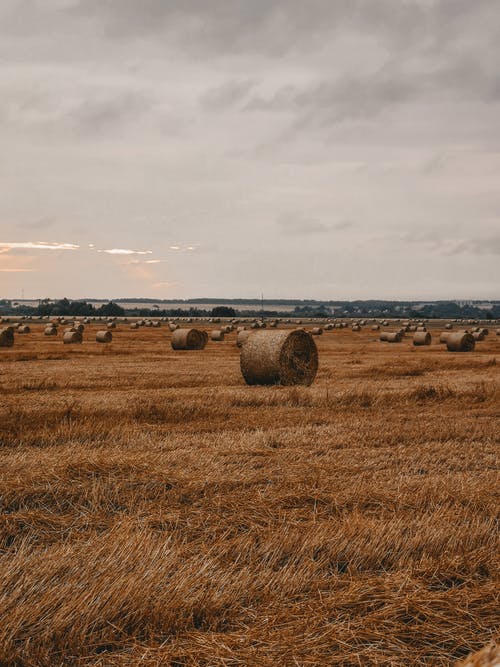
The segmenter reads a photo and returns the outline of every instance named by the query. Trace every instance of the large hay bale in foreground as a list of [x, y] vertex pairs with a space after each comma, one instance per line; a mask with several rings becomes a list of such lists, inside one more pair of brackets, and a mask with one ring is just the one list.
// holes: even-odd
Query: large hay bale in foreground
[[479, 651], [470, 655], [463, 660], [457, 663], [455, 667], [500, 667], [500, 647], [494, 644], [490, 644]]
[[214, 341], [223, 341], [224, 339], [224, 332], [221, 330], [213, 330], [211, 333], [211, 340]]
[[469, 333], [465, 332], [458, 332], [450, 334], [447, 338], [446, 343], [448, 351], [459, 352], [466, 352], [474, 350], [475, 344], [475, 340], [473, 335]]
[[14, 331], [12, 327], [6, 327], [0, 330], [0, 347], [12, 347], [14, 343]]
[[241, 347], [253, 332], [251, 330], [247, 330], [243, 329], [243, 330], [239, 331], [237, 335], [236, 344], [239, 347]]
[[177, 328], [172, 335], [171, 345], [174, 350], [200, 350], [204, 348], [206, 343], [206, 338], [203, 331], [193, 328]]
[[432, 337], [430, 332], [422, 331], [418, 331], [414, 333], [413, 341], [413, 345], [418, 346], [431, 345]]
[[110, 343], [112, 340], [113, 336], [110, 330], [101, 330], [96, 333], [96, 342], [101, 343]]
[[83, 341], [83, 336], [81, 332], [75, 330], [73, 331], [66, 331], [63, 335], [63, 344], [81, 344]]
[[246, 382], [251, 385], [311, 385], [317, 373], [318, 363], [318, 353], [313, 337], [304, 330], [276, 330], [274, 331], [254, 331], [243, 344], [240, 359], [241, 371]]

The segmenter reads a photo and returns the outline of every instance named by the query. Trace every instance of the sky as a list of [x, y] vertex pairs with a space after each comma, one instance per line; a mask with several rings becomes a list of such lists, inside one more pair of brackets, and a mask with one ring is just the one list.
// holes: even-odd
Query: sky
[[86, 298], [151, 297], [161, 299], [200, 297], [353, 299], [500, 299], [500, 11], [494, 0], [30, 0], [0, 0], [0, 298]]

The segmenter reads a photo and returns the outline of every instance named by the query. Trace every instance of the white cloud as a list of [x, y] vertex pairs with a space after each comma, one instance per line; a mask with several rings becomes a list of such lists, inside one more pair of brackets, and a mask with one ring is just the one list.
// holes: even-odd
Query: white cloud
[[77, 250], [80, 246], [76, 244], [49, 242], [42, 241], [40, 242], [0, 242], [0, 249], [4, 249], [8, 250], [13, 249], [24, 249], [47, 250]]
[[114, 255], [141, 255], [152, 254], [152, 250], [137, 251], [137, 250], [118, 248], [108, 249], [98, 250], [98, 252]]

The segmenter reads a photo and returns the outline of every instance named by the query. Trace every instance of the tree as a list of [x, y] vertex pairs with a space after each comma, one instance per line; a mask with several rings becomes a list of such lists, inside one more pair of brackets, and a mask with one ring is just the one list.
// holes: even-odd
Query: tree
[[110, 316], [119, 317], [123, 316], [125, 313], [124, 309], [113, 302], [111, 302], [102, 305], [97, 311], [97, 314], [100, 315], [110, 317]]
[[218, 306], [213, 308], [211, 312], [211, 317], [233, 318], [236, 316], [236, 312], [233, 307], [222, 306]]

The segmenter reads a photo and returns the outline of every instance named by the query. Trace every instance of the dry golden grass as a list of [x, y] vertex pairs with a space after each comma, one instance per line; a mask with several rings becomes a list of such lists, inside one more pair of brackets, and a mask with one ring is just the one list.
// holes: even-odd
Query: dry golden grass
[[240, 376], [236, 332], [200, 351], [173, 352], [168, 328], [131, 330], [119, 325], [109, 346], [95, 344], [95, 327], [86, 327], [83, 346], [64, 346], [60, 338], [43, 337], [43, 326], [32, 325], [32, 333], [17, 338], [14, 348], [0, 350], [0, 576], [0, 664], [22, 666], [195, 666], [448, 665], [490, 641], [498, 633], [498, 536], [499, 339], [491, 335], [470, 354], [449, 354], [443, 345], [414, 349], [410, 335], [397, 346], [378, 342], [378, 332], [335, 330], [316, 338], [321, 363], [315, 384], [311, 388], [247, 387]]

